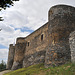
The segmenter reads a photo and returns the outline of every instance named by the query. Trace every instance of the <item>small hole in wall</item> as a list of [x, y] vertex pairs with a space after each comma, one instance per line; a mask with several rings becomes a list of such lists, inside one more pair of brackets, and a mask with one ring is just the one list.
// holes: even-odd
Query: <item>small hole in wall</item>
[[41, 42], [43, 39], [43, 33], [41, 36]]

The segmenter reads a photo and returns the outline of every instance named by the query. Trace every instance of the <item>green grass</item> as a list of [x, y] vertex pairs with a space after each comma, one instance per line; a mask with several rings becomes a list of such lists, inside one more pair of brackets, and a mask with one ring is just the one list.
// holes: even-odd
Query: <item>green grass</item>
[[39, 64], [30, 66], [30, 67], [18, 69], [19, 70], [12, 71], [6, 74], [3, 75], [75, 75], [75, 64], [71, 63], [69, 63], [58, 67], [54, 67], [46, 68], [45, 69], [44, 64]]

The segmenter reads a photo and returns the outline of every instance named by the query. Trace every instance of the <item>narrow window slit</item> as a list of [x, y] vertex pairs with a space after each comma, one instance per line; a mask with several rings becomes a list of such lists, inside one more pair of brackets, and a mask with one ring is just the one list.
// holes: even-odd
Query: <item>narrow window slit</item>
[[29, 47], [29, 43], [28, 41], [28, 45]]
[[43, 33], [41, 36], [41, 42], [43, 39]]

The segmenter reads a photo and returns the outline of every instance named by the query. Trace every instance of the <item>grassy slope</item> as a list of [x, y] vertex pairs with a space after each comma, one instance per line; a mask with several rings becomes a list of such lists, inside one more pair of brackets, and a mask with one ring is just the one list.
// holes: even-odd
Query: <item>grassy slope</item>
[[27, 68], [17, 69], [19, 70], [12, 71], [6, 74], [3, 75], [75, 75], [75, 64], [69, 63], [64, 65], [57, 67], [52, 68], [54, 67], [46, 68], [45, 69], [43, 64], [33, 65]]

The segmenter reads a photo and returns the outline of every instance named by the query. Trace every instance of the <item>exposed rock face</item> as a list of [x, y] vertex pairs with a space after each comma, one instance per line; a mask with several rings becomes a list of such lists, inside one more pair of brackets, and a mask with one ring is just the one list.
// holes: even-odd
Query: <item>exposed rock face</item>
[[15, 53], [13, 67], [12, 65], [12, 70], [16, 70], [17, 69], [22, 68], [24, 56], [25, 49], [26, 47], [26, 43], [17, 43], [15, 46]]
[[23, 67], [27, 67], [33, 65], [43, 63], [45, 62], [45, 55], [46, 51], [39, 51], [41, 52], [37, 52], [35, 53], [30, 55], [26, 55], [24, 58], [23, 63]]
[[10, 44], [8, 57], [8, 60], [6, 68], [10, 70], [13, 64], [14, 60], [15, 48], [16, 47], [12, 45], [14, 44]]
[[[75, 8], [70, 6], [64, 5], [55, 5], [57, 6], [53, 6], [49, 11], [48, 22], [38, 29], [29, 35], [27, 37], [23, 38], [22, 37], [18, 38], [17, 39], [15, 47], [15, 53], [13, 67], [9, 62], [8, 66], [10, 64], [12, 66], [12, 70], [13, 70], [23, 67], [27, 67], [31, 65], [42, 63], [45, 63], [45, 67], [49, 67], [54, 65], [56, 66], [66, 63], [71, 60], [73, 61], [75, 58], [74, 46], [73, 47], [74, 43], [73, 45], [74, 40], [72, 39], [69, 45], [69, 36], [71, 32], [75, 31]], [[10, 51], [9, 49], [9, 53], [11, 53]], [[10, 60], [9, 58], [8, 62]], [[71, 52], [70, 50], [71, 47]], [[13, 53], [12, 55], [14, 55]], [[10, 59], [10, 56], [9, 57]]]
[[75, 30], [75, 8], [70, 6], [62, 5], [59, 5], [52, 7], [49, 12], [49, 20], [48, 33], [49, 39], [48, 37], [49, 41], [48, 45], [49, 44], [48, 50], [46, 52], [46, 57], [45, 64], [46, 62], [45, 66], [48, 67], [51, 65], [57, 65], [55, 66], [62, 64], [63, 64], [70, 60], [71, 58], [69, 42], [69, 36], [71, 32]]
[[71, 60], [74, 64], [75, 62], [75, 31], [71, 33], [70, 36], [69, 40], [71, 53]]

